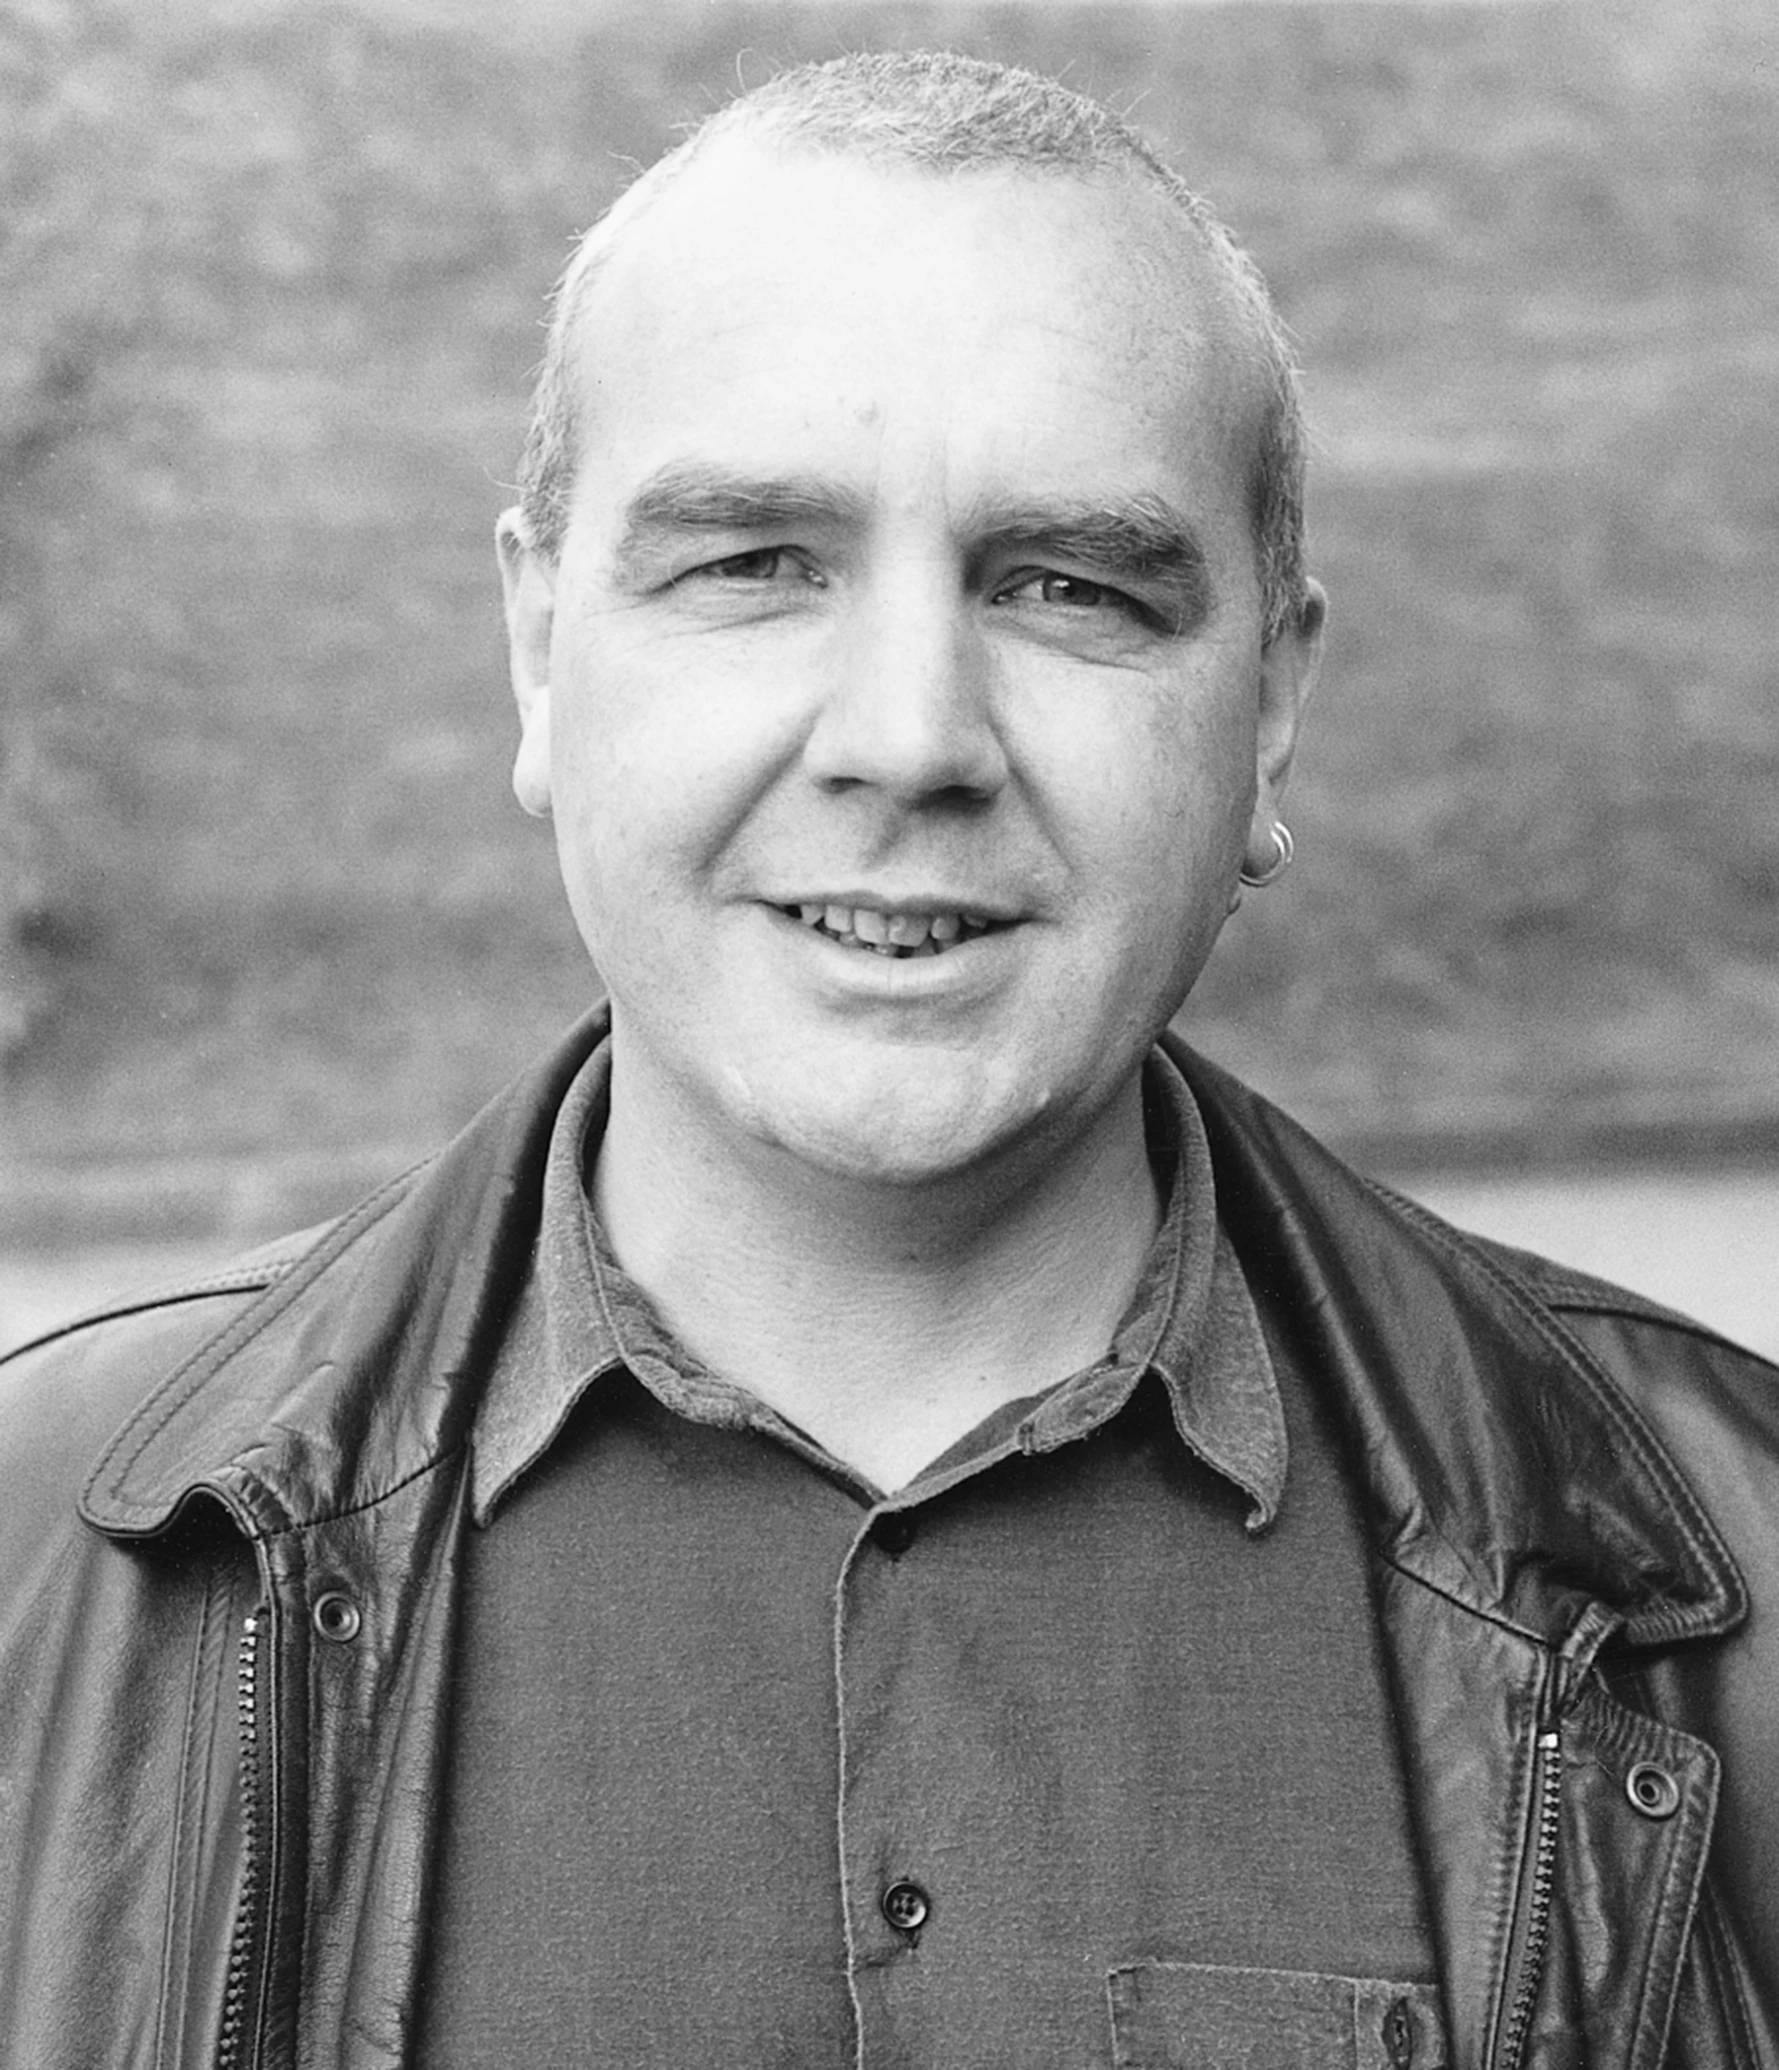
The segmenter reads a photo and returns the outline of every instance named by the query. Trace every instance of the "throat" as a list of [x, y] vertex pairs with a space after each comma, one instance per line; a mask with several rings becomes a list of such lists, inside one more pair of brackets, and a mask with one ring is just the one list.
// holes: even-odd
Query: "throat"
[[804, 1231], [794, 1248], [767, 1239], [756, 1213], [643, 1252], [607, 1225], [619, 1259], [677, 1339], [705, 1368], [751, 1393], [879, 1490], [900, 1488], [1004, 1405], [1044, 1392], [1104, 1357], [1134, 1295], [1155, 1229], [1156, 1205], [1145, 1171], [1142, 1192], [1118, 1214], [1086, 1214], [1062, 1228], [1011, 1228], [958, 1239], [945, 1254], [909, 1258], [893, 1240], [869, 1246]]
[[610, 1115], [591, 1180], [600, 1218], [617, 1261], [680, 1343], [711, 1372], [752, 1393], [879, 1486], [898, 1485], [1003, 1404], [1038, 1393], [1099, 1360], [1110, 1346], [1138, 1283], [1162, 1213], [1135, 1085], [1088, 1130], [1040, 1163], [943, 1187], [862, 1186], [736, 1150], [726, 1137], [686, 1132], [683, 1102], [656, 1098], [653, 1078], [627, 1076], [622, 1055], [614, 1058]]

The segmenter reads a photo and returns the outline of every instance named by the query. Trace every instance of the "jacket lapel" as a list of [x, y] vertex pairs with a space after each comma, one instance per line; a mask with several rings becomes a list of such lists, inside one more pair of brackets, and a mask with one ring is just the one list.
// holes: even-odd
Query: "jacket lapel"
[[[1360, 1179], [1264, 1102], [1170, 1041], [1199, 1100], [1216, 1161], [1219, 1207], [1257, 1300], [1312, 1383], [1338, 1397], [1379, 1573], [1379, 1615], [1438, 1947], [1457, 2070], [1657, 2070], [1709, 1832], [1717, 1768], [1709, 1748], [1620, 1707], [1588, 1671], [1603, 1639], [1635, 1648], [1728, 1632], [1746, 1612], [1741, 1577], [1681, 1475], [1608, 1376], [1488, 1252]], [[277, 1539], [295, 1619], [304, 1575], [321, 1559], [375, 1587], [388, 1559], [406, 1559], [407, 1620], [443, 1617], [432, 1644], [362, 1654], [363, 1725], [437, 1711], [446, 1672], [460, 1475], [432, 1473], [463, 1448], [491, 1346], [527, 1266], [549, 1131], [562, 1095], [606, 1022], [596, 1014], [432, 1163], [366, 1204], [145, 1399], [95, 1465], [81, 1506], [98, 1529], [129, 1538], [162, 1532], [196, 1490], [216, 1493], [262, 1548]], [[423, 1808], [438, 1738], [392, 1730], [361, 1789], [317, 1748], [305, 1826], [363, 1842], [394, 1878], [367, 1916], [342, 1888], [318, 1917], [358, 1913], [360, 1934], [396, 1939], [359, 1974], [412, 1980], [426, 1853]], [[1625, 1785], [1640, 1763], [1674, 1780], [1676, 1806], [1658, 1819], [1634, 1807]], [[382, 1539], [377, 1512], [405, 1514], [426, 1478], [433, 1485], [411, 1523]], [[382, 1998], [390, 2062], [401, 2050], [400, 1992]], [[1560, 1760], [1554, 1800], [1548, 1793], [1552, 1731]]]
[[1602, 1645], [1638, 1648], [1728, 1633], [1746, 1615], [1745, 1589], [1728, 1551], [1669, 1456], [1612, 1380], [1488, 1250], [1362, 1180], [1275, 1111], [1201, 1060], [1182, 1056], [1212, 1138], [1221, 1213], [1261, 1302], [1311, 1384], [1339, 1398], [1378, 1565], [1377, 1602], [1458, 2070], [1657, 2070], [1665, 2047], [1682, 1953], [1699, 1892], [1717, 1793], [1717, 1759], [1707, 1745], [1619, 1705], [1591, 1669]]
[[97, 1460], [83, 1493], [82, 1512], [97, 1528], [120, 1537], [150, 1536], [164, 1530], [187, 1498], [201, 1490], [219, 1495], [252, 1536], [369, 1506], [465, 1443], [488, 1360], [526, 1269], [536, 1229], [550, 1129], [567, 1087], [608, 1024], [602, 1011], [577, 1026], [557, 1050], [478, 1115], [436, 1159], [398, 1180], [335, 1223], [297, 1264], [148, 1394]]

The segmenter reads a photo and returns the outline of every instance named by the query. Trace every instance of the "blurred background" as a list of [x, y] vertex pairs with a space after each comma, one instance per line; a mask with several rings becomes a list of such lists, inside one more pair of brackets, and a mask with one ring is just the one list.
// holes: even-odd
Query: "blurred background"
[[517, 813], [491, 530], [514, 470], [543, 299], [576, 234], [679, 127], [783, 64], [855, 47], [941, 43], [1051, 70], [1131, 115], [1223, 213], [1260, 262], [1302, 347], [1315, 432], [1312, 559], [1334, 597], [1333, 650], [1293, 791], [1298, 868], [1241, 912], [1185, 1018], [1190, 1034], [1364, 1163], [1469, 1222], [1641, 1284], [1779, 1353], [1779, 50], [1771, 0], [1222, 0], [1136, 6], [1022, 0], [611, 0], [3, 0], [0, 25], [0, 1343], [119, 1283], [331, 1211], [438, 1142], [591, 999], [593, 985], [557, 887], [547, 833]]

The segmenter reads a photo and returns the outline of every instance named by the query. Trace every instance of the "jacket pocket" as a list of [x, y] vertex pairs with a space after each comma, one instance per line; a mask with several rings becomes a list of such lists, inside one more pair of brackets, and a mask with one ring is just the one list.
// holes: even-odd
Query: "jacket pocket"
[[1438, 1992], [1432, 1985], [1320, 1973], [1163, 1962], [1119, 1966], [1107, 1978], [1115, 2070], [1444, 2070], [1448, 2056]]

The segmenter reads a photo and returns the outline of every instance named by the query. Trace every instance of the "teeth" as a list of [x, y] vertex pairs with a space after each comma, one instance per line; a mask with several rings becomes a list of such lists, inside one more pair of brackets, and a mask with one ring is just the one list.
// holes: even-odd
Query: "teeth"
[[849, 946], [864, 948], [885, 956], [934, 955], [954, 942], [966, 941], [989, 930], [990, 923], [979, 916], [957, 912], [892, 914], [865, 906], [855, 908], [831, 903], [800, 902], [793, 910], [801, 923]]

